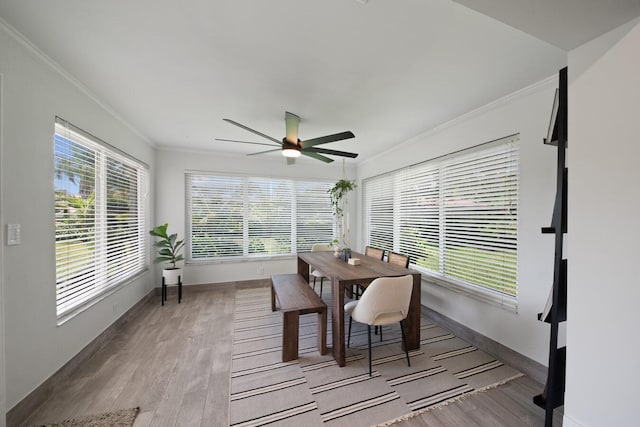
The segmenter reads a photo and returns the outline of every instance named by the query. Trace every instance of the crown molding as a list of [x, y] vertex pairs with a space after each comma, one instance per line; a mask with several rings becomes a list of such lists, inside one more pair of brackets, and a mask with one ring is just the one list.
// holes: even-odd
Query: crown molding
[[361, 165], [384, 158], [386, 156], [404, 146], [409, 145], [425, 138], [430, 137], [453, 127], [471, 119], [482, 115], [496, 109], [518, 101], [524, 97], [552, 86], [557, 86], [559, 77], [555, 74], [542, 80], [511, 93], [507, 95], [461, 115], [448, 121], [444, 122], [405, 141], [400, 143], [393, 147], [363, 161], [358, 164]]
[[189, 154], [202, 154], [222, 156], [232, 158], [238, 158], [246, 156], [246, 154], [233, 152], [221, 151], [214, 149], [199, 148], [167, 145], [159, 145], [159, 144], [154, 147], [159, 151], [172, 152], [184, 153]]
[[115, 119], [127, 128], [147, 144], [155, 148], [156, 144], [146, 135], [116, 112], [112, 107], [102, 100], [87, 87], [78, 79], [70, 73], [27, 38], [21, 33], [0, 17], [0, 27], [11, 37], [28, 51], [34, 55], [53, 70], [64, 78], [104, 110]]

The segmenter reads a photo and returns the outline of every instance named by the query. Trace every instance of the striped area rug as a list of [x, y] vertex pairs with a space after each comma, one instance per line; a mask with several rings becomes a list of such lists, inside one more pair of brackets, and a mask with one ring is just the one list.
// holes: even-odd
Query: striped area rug
[[[368, 374], [366, 326], [353, 322], [351, 345], [347, 350], [346, 367], [339, 368], [331, 355], [320, 356], [316, 346], [317, 316], [313, 314], [300, 317], [299, 359], [288, 362], [281, 362], [282, 315], [279, 311], [271, 312], [269, 288], [241, 290], [237, 291], [234, 327], [230, 403], [230, 425], [235, 426], [259, 426], [268, 424], [282, 426], [370, 426], [410, 415], [520, 376], [519, 372], [465, 342], [423, 317], [421, 321], [421, 349], [410, 352], [411, 367], [407, 366], [405, 355], [401, 347], [401, 335], [399, 325], [384, 327], [381, 341], [374, 335], [372, 339], [373, 377]], [[330, 293], [327, 289], [322, 299], [331, 307]], [[331, 343], [331, 313], [329, 313], [329, 334], [327, 342]]]

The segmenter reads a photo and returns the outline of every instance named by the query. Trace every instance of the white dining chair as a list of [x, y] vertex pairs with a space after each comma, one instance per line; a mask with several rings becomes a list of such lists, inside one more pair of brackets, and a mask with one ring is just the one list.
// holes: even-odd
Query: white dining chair
[[[312, 268], [310, 272], [311, 276], [313, 276], [313, 289], [315, 292], [316, 279], [320, 278], [320, 292], [319, 294], [322, 298], [322, 290], [323, 280], [328, 277], [320, 271]], [[328, 244], [312, 244], [312, 252], [329, 251], [333, 250], [332, 246]]]
[[[410, 260], [409, 256], [397, 253], [391, 251], [388, 253], [387, 260], [388, 263], [397, 265], [405, 268], [409, 267]], [[382, 329], [376, 326], [374, 332], [376, 335], [380, 332], [380, 339], [382, 342]]]
[[350, 315], [349, 323], [347, 348], [350, 344], [351, 326], [353, 320], [367, 325], [368, 333], [368, 344], [369, 374], [372, 375], [371, 346], [371, 326], [382, 326], [399, 322], [408, 365], [410, 364], [403, 324], [408, 314], [413, 286], [413, 279], [411, 275], [396, 277], [384, 277], [375, 279], [367, 286], [359, 300], [351, 301], [344, 305], [344, 312]]

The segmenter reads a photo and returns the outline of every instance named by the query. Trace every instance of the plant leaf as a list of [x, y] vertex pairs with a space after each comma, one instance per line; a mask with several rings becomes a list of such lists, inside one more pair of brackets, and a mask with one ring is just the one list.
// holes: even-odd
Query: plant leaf
[[165, 224], [154, 227], [150, 232], [151, 235], [162, 238], [167, 238], [167, 231], [168, 225], [166, 222]]

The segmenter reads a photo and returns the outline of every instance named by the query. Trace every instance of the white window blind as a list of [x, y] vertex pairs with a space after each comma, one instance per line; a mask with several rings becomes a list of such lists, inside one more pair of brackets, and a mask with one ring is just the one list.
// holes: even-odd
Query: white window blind
[[90, 302], [97, 297], [130, 279], [146, 268], [145, 198], [147, 181], [147, 170], [145, 165], [131, 158], [61, 119], [56, 118], [54, 144], [55, 177], [56, 283], [56, 298], [57, 314], [59, 318]]
[[517, 237], [519, 158], [519, 138], [517, 135], [365, 180], [363, 186], [365, 225], [365, 240], [368, 245], [409, 255], [412, 266], [425, 272], [437, 282], [487, 301], [494, 302], [515, 310], [517, 306]]
[[416, 167], [409, 168], [400, 172], [396, 178], [398, 180], [399, 208], [398, 222], [399, 228], [399, 234], [394, 250], [400, 253], [409, 255], [414, 265], [437, 271], [438, 269], [440, 229], [439, 167], [429, 164], [423, 164]]
[[188, 173], [186, 177], [187, 186], [188, 250], [188, 260], [201, 261], [230, 257], [253, 257], [287, 255], [310, 250], [313, 243], [330, 243], [335, 235], [333, 218], [328, 190], [333, 183], [325, 181], [299, 181], [261, 177], [250, 177], [195, 173]]
[[202, 259], [231, 256], [242, 256], [244, 252], [243, 246], [244, 214], [244, 179], [239, 177], [187, 174], [187, 202], [189, 223], [188, 244], [191, 259]]
[[313, 243], [330, 243], [334, 238], [335, 233], [333, 215], [328, 191], [332, 186], [331, 182], [309, 181], [295, 181], [296, 193], [296, 207], [294, 215], [296, 226], [296, 252], [306, 252], [311, 251]]
[[283, 180], [267, 178], [248, 178], [247, 182], [248, 190], [247, 194], [248, 214], [248, 232], [249, 246], [248, 251], [249, 255], [260, 254], [270, 254], [275, 255], [292, 253], [292, 241], [295, 241], [292, 234], [295, 226], [295, 221], [293, 209], [293, 182], [289, 180]]
[[372, 178], [366, 181], [364, 193], [364, 203], [366, 211], [367, 243], [371, 246], [383, 249], [392, 250], [394, 241], [394, 179], [393, 175], [383, 175], [383, 176]]
[[443, 272], [445, 276], [459, 279], [515, 296], [517, 292], [516, 284], [517, 260], [518, 169], [519, 162], [517, 146], [512, 143], [505, 143], [498, 146], [455, 158], [443, 169], [442, 188], [444, 207], [444, 229]]

